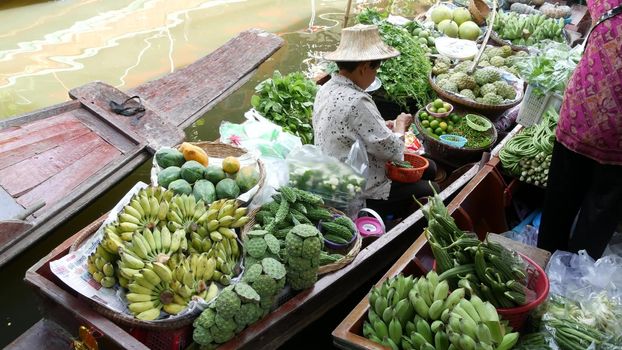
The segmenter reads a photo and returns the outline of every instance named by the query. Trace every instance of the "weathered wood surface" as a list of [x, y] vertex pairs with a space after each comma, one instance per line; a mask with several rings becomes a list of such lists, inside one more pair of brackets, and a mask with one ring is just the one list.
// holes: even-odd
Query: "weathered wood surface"
[[240, 85], [241, 81], [246, 81], [262, 62], [268, 58], [284, 44], [283, 39], [273, 34], [256, 29], [250, 29], [231, 40], [209, 55], [186, 67], [169, 74], [162, 78], [148, 82], [128, 92], [129, 95], [140, 95], [148, 107], [173, 124], [184, 127], [188, 125], [219, 101], [231, 93], [231, 87]]
[[58, 350], [65, 350], [70, 349], [72, 338], [63, 328], [55, 324], [54, 322], [42, 319], [35, 324], [6, 347], [5, 350], [31, 350], [35, 349]]
[[[170, 146], [180, 143], [185, 135], [181, 127], [187, 126], [250, 78], [259, 65], [283, 45], [283, 38], [258, 30], [249, 30], [236, 37], [217, 50], [185, 68], [138, 87], [126, 93], [98, 81], [70, 90], [70, 96], [77, 100], [63, 103], [21, 116], [0, 122], [0, 220], [7, 219], [42, 200], [47, 204], [27, 219], [34, 227], [9, 243], [0, 245], [0, 266], [74, 214], [149, 158], [154, 151], [163, 146]], [[132, 95], [140, 95], [146, 111], [139, 119], [117, 115], [109, 109], [110, 100], [120, 103]]]

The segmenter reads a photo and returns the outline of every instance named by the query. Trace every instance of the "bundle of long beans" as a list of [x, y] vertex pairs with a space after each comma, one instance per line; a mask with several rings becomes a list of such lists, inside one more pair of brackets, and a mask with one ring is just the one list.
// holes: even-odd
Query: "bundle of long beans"
[[499, 155], [503, 168], [522, 181], [539, 186], [546, 187], [548, 179], [549, 170], [555, 138], [555, 131], [559, 115], [553, 110], [549, 110], [544, 114], [543, 119], [540, 123], [527, 128], [507, 142], [500, 152]]

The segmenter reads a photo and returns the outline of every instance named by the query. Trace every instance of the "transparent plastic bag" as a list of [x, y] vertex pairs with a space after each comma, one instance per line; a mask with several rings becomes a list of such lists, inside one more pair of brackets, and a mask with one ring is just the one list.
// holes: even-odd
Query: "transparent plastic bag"
[[285, 160], [276, 158], [263, 158], [264, 163], [266, 170], [266, 176], [264, 185], [260, 191], [254, 196], [252, 201], [249, 206], [249, 210], [252, 210], [272, 201], [272, 195], [276, 193], [276, 190], [282, 186], [287, 185], [289, 181], [289, 176]]
[[358, 199], [365, 187], [365, 176], [368, 165], [365, 161], [367, 157], [366, 152], [359, 142], [355, 142], [350, 153], [351, 157], [344, 163], [333, 157], [322, 153], [318, 147], [311, 145], [305, 145], [289, 154], [286, 160], [289, 172], [289, 185], [320, 195], [328, 206], [348, 212], [352, 210], [350, 203]]

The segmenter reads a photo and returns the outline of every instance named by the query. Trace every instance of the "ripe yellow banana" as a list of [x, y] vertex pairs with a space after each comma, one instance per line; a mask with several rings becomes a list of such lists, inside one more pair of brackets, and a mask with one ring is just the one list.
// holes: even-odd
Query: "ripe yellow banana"
[[173, 276], [172, 272], [169, 267], [159, 262], [153, 262], [152, 265], [153, 270], [164, 283], [169, 283], [173, 280]]
[[154, 239], [153, 232], [149, 229], [147, 228], [143, 230], [143, 237], [146, 242], [147, 242], [150, 252], [154, 252], [158, 251], [156, 249], [155, 237]]
[[188, 306], [174, 303], [171, 303], [163, 306], [163, 310], [167, 313], [173, 315], [175, 315], [179, 313], [185, 309]]
[[140, 271], [143, 276], [147, 281], [155, 286], [156, 285], [160, 284], [161, 280], [161, 278], [152, 270], [148, 268], [144, 268], [140, 270]]
[[154, 308], [146, 310], [137, 314], [136, 317], [137, 319], [151, 321], [149, 320], [154, 320], [158, 318], [160, 314], [160, 307], [156, 307], [158, 308]]

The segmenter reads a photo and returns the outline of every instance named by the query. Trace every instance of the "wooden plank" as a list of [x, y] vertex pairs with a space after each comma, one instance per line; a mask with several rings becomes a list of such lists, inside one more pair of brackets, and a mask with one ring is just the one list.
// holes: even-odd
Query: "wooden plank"
[[10, 127], [0, 130], [0, 153], [10, 148], [6, 145], [16, 144], [18, 145], [22, 142], [28, 142], [35, 135], [43, 131], [43, 132], [48, 131], [51, 127], [56, 133], [58, 124], [73, 122], [78, 121], [69, 114], [65, 113], [53, 117], [35, 121], [33, 122], [22, 125]]
[[80, 103], [77, 101], [69, 101], [61, 103], [24, 114], [13, 117], [8, 119], [0, 120], [0, 130], [2, 130], [19, 126], [52, 117], [73, 110], [80, 108]]
[[139, 143], [141, 142], [128, 137], [122, 133], [119, 132], [117, 128], [112, 125], [107, 121], [100, 118], [89, 111], [82, 108], [73, 111], [73, 115], [88, 127], [96, 133], [104, 140], [118, 149], [125, 155], [134, 151], [138, 148], [145, 147]]
[[5, 189], [0, 186], [0, 220], [5, 220], [13, 218], [17, 215], [24, 211], [24, 208], [16, 202], [16, 201]]
[[[96, 152], [90, 152], [61, 171], [40, 184], [22, 196], [18, 198], [17, 202], [26, 208], [43, 198], [46, 202], [46, 208], [50, 206], [66, 196], [81, 183], [98, 171], [106, 166], [112, 160], [121, 155], [117, 149], [100, 139], [98, 139], [98, 144], [93, 148]], [[34, 214], [36, 217], [40, 216], [42, 211], [45, 211], [45, 207]]]
[[50, 128], [27, 134], [18, 140], [0, 146], [0, 169], [4, 168], [34, 156], [75, 138], [91, 132], [92, 131], [74, 117], [74, 121], [65, 122], [51, 126]]
[[52, 149], [0, 170], [0, 185], [6, 189], [13, 197], [17, 197], [51, 177], [70, 165], [96, 149], [96, 147], [101, 146], [102, 142], [101, 138], [94, 133], [89, 133], [73, 139]]
[[[184, 68], [178, 70], [159, 79], [145, 83], [134, 89], [130, 90], [128, 94], [141, 96], [148, 106], [163, 118], [178, 126], [183, 124], [189, 119], [195, 119], [199, 117], [198, 112], [208, 105], [249, 73], [253, 71], [265, 60], [280, 48], [284, 43], [283, 39], [273, 34], [257, 29], [251, 29], [240, 34], [207, 56]], [[205, 85], [206, 80], [211, 83]]]
[[35, 349], [58, 350], [64, 350], [68, 349], [72, 339], [71, 335], [56, 323], [42, 319], [36, 323], [25, 332], [7, 346], [4, 350], [30, 350]]
[[[185, 133], [174, 125], [163, 119], [150, 109], [146, 101], [142, 101], [146, 110], [142, 116], [138, 119], [133, 116], [126, 116], [117, 114], [111, 111], [109, 104], [111, 100], [120, 104], [131, 96], [115, 88], [102, 82], [93, 82], [68, 91], [71, 97], [80, 101], [84, 107], [116, 127], [118, 131], [147, 144], [152, 150], [156, 150], [163, 146], [168, 146], [180, 143], [185, 138]], [[184, 97], [179, 97], [182, 102]]]

